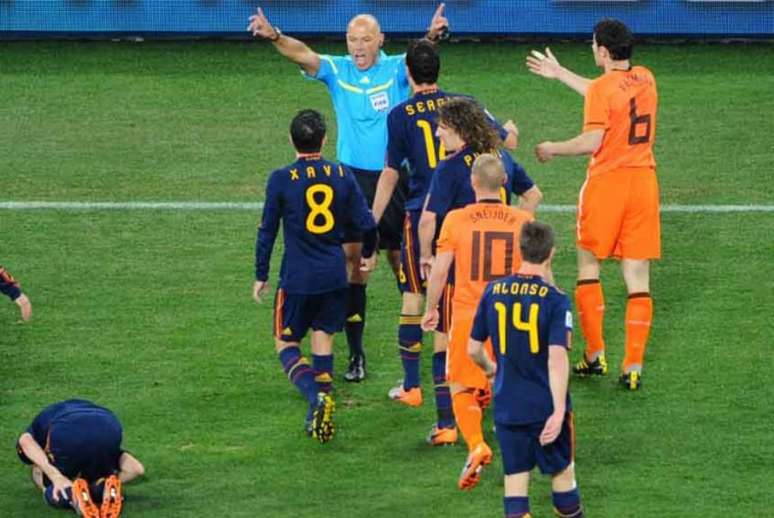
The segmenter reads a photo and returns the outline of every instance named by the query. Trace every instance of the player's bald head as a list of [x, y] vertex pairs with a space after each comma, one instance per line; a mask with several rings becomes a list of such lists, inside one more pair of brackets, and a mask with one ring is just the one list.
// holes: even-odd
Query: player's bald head
[[364, 30], [378, 35], [381, 31], [379, 21], [374, 16], [367, 14], [359, 14], [351, 19], [347, 27], [347, 33], [351, 32], [354, 30]]
[[498, 193], [505, 181], [506, 175], [503, 164], [501, 159], [491, 154], [486, 153], [478, 156], [475, 160], [472, 167], [471, 173], [474, 179], [474, 184], [480, 189], [489, 193]]

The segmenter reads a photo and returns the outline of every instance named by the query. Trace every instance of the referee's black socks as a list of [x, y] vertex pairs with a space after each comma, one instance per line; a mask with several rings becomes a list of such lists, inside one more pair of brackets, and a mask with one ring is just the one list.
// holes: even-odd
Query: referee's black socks
[[366, 317], [366, 284], [356, 284], [350, 283], [348, 289], [348, 308], [345, 329], [350, 353], [350, 357], [365, 357], [362, 341]]

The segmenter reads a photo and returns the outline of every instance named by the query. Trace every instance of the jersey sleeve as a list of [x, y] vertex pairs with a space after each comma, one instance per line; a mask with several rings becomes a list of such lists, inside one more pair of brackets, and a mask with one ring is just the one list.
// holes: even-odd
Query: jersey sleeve
[[408, 157], [408, 147], [406, 141], [405, 130], [402, 123], [401, 116], [402, 111], [400, 105], [389, 112], [387, 121], [388, 135], [388, 141], [386, 165], [394, 170], [399, 171], [402, 164]]
[[257, 281], [267, 281], [272, 251], [277, 235], [281, 216], [280, 183], [280, 176], [276, 170], [270, 177], [267, 185], [264, 205], [261, 222], [257, 232], [255, 251], [255, 275]]
[[584, 115], [583, 132], [602, 129], [607, 129], [609, 126], [609, 107], [603, 90], [604, 84], [598, 81], [592, 81], [586, 93], [584, 100]]
[[472, 326], [470, 338], [477, 341], [482, 342], [486, 341], [490, 336], [487, 315], [488, 317], [488, 309], [490, 305], [490, 287], [488, 286], [485, 291], [479, 302]]
[[534, 181], [530, 178], [526, 171], [519, 163], [514, 160], [509, 153], [502, 152], [503, 161], [507, 172], [510, 183], [510, 188], [511, 192], [517, 195], [521, 195], [530, 189], [535, 185]]
[[449, 210], [453, 201], [454, 183], [454, 179], [453, 175], [446, 171], [445, 164], [442, 162], [436, 169], [433, 174], [428, 194], [427, 210], [434, 213], [439, 217], [444, 217]]
[[560, 295], [560, 300], [555, 305], [551, 314], [549, 326], [549, 337], [548, 346], [562, 346], [569, 350], [571, 347], [572, 321], [572, 314], [569, 299], [564, 295]]
[[496, 130], [499, 136], [501, 141], [503, 141], [507, 138], [508, 134], [507, 130], [505, 130], [501, 123], [484, 107], [484, 111], [487, 117], [492, 128]]
[[319, 54], [320, 65], [316, 75], [311, 75], [302, 70], [302, 74], [306, 78], [320, 81], [331, 87], [335, 84], [342, 62], [346, 58], [341, 56], [334, 56]]
[[459, 211], [451, 211], [443, 221], [438, 239], [436, 243], [436, 253], [453, 252], [457, 249], [457, 236], [459, 233], [459, 228], [457, 215]]

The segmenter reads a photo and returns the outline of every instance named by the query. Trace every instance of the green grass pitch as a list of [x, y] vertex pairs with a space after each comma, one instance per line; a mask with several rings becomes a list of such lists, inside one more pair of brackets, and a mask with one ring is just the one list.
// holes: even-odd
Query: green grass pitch
[[[16, 308], [3, 300], [0, 315], [0, 517], [52, 517], [12, 451], [15, 439], [42, 406], [67, 397], [88, 397], [115, 410], [125, 426], [125, 446], [146, 463], [147, 479], [127, 488], [126, 517], [444, 517], [501, 516], [502, 468], [497, 457], [473, 493], [460, 493], [454, 484], [465, 457], [465, 446], [433, 450], [422, 441], [435, 416], [430, 396], [421, 410], [395, 407], [385, 392], [401, 376], [395, 341], [399, 297], [384, 260], [370, 285], [366, 340], [370, 370], [367, 382], [353, 387], [340, 381], [347, 355], [343, 337], [336, 340], [338, 434], [324, 447], [301, 435], [305, 404], [283, 375], [271, 343], [271, 304], [258, 307], [250, 300], [256, 213], [232, 211], [5, 211], [0, 211], [0, 262], [18, 277], [34, 305], [34, 321], [20, 326]], [[774, 213], [667, 213], [662, 216], [664, 259], [652, 268], [655, 317], [641, 393], [618, 391], [614, 377], [571, 383], [576, 412], [578, 480], [588, 517], [673, 517], [768, 516], [774, 506], [774, 441], [771, 315], [774, 311]], [[267, 173], [294, 158], [287, 139], [288, 120], [300, 108], [321, 108], [332, 122], [331, 105], [323, 86], [304, 79], [264, 43], [10, 43], [0, 43], [0, 201], [261, 201]], [[774, 56], [771, 45], [698, 45], [642, 45], [634, 57], [654, 71], [661, 91], [656, 152], [664, 204], [774, 204]], [[529, 76], [523, 61], [531, 46], [511, 44], [450, 44], [443, 47], [442, 87], [479, 97], [500, 119], [515, 118], [523, 133], [518, 156], [545, 193], [545, 204], [574, 204], [585, 169], [584, 158], [537, 164], [531, 150], [538, 141], [570, 138], [581, 129], [582, 99], [564, 86]], [[602, 274], [607, 301], [606, 330], [611, 365], [617, 368], [622, 352], [625, 293], [616, 264], [608, 264]], [[555, 268], [559, 285], [572, 290], [575, 272], [572, 213], [545, 213], [538, 216], [557, 227], [560, 249]], [[552, 48], [562, 63], [585, 75], [595, 74], [589, 47], [581, 44], [558, 44]], [[535, 516], [550, 517], [550, 489], [544, 477], [536, 477], [530, 493]], [[317, 43], [316, 50], [343, 53], [343, 43]], [[430, 381], [428, 353], [423, 362], [423, 381]], [[573, 359], [579, 357], [583, 340], [577, 332]], [[282, 249], [274, 250], [273, 286]]]

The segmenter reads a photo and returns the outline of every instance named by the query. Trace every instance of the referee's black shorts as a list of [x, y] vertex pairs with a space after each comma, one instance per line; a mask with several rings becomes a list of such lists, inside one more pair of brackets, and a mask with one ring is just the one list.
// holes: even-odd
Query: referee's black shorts
[[[405, 202], [408, 191], [408, 180], [406, 172], [401, 169], [400, 178], [378, 227], [379, 233], [379, 249], [400, 250], [405, 212]], [[364, 170], [345, 165], [347, 169], [351, 171], [368, 203], [369, 209], [373, 206], [378, 182], [381, 171]], [[348, 222], [344, 225], [344, 243], [362, 241], [362, 236], [358, 229], [352, 224]]]

